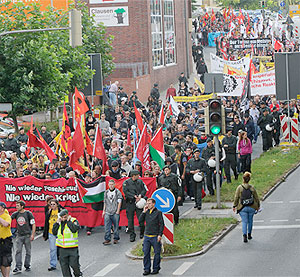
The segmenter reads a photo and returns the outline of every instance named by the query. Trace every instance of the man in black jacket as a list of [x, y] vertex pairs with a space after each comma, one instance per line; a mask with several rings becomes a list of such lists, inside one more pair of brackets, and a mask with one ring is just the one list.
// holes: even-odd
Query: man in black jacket
[[[143, 244], [144, 260], [143, 258], [144, 266], [144, 271], [143, 275], [150, 275], [150, 271], [152, 275], [159, 273], [160, 267], [160, 263], [161, 257], [160, 259], [161, 249], [161, 241], [163, 233], [164, 227], [164, 223], [163, 219], [162, 212], [155, 208], [155, 204], [156, 202], [154, 198], [149, 198], [146, 205], [143, 210], [143, 213], [140, 215], [139, 220], [143, 225], [146, 220], [146, 226], [144, 240]], [[153, 271], [151, 272], [151, 245], [154, 250]]]
[[224, 167], [227, 183], [231, 183], [231, 179], [230, 168], [233, 170], [235, 177], [236, 181], [238, 179], [237, 168], [236, 153], [237, 139], [236, 137], [232, 135], [232, 130], [231, 128], [227, 130], [227, 133], [223, 139], [222, 142], [226, 155], [226, 157]]

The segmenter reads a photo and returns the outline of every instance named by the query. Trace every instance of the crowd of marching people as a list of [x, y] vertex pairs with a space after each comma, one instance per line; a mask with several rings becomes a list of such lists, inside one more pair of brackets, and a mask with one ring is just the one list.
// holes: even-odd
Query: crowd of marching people
[[[229, 8], [221, 11], [215, 12], [213, 10], [210, 16], [207, 12], [203, 15], [193, 20], [194, 29], [197, 40], [197, 45], [208, 46], [210, 33], [215, 33], [214, 42], [217, 55], [227, 60], [237, 60], [247, 55], [260, 56], [270, 56], [272, 61], [274, 61], [274, 52], [299, 52], [299, 43], [296, 38], [296, 34], [289, 24], [283, 24], [281, 15], [277, 14], [275, 18], [261, 14], [254, 15], [240, 9], [238, 13]], [[234, 40], [236, 39], [246, 40], [249, 39], [269, 39], [269, 43], [260, 47], [255, 47], [255, 45], [251, 45], [245, 46], [246, 43], [239, 48], [234, 49], [230, 44], [230, 40]]]

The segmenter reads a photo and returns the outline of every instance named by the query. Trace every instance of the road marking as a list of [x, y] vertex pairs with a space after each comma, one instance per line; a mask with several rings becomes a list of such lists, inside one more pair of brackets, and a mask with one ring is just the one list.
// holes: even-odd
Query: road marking
[[295, 221], [300, 221], [300, 219], [295, 219]]
[[269, 220], [272, 222], [288, 222], [288, 219], [276, 219], [274, 220]]
[[264, 222], [264, 220], [254, 220], [253, 223], [260, 223]]
[[81, 270], [83, 272], [88, 269], [88, 268], [96, 263], [96, 261], [93, 262], [85, 267]]
[[271, 229], [300, 229], [300, 225], [268, 225], [266, 226], [255, 226], [252, 228], [258, 230]]
[[282, 201], [269, 201], [265, 203], [269, 204], [281, 204], [284, 202]]
[[289, 201], [289, 203], [300, 203], [300, 200], [291, 200], [293, 201]]
[[178, 268], [177, 269], [177, 270], [173, 272], [173, 275], [182, 275], [195, 263], [193, 262], [185, 262]]
[[42, 232], [41, 234], [40, 234], [36, 236], [35, 236], [34, 240], [36, 240], [44, 235], [43, 234]]
[[119, 262], [118, 264], [110, 264], [108, 265], [100, 271], [93, 276], [96, 277], [104, 276], [118, 266], [119, 266]]

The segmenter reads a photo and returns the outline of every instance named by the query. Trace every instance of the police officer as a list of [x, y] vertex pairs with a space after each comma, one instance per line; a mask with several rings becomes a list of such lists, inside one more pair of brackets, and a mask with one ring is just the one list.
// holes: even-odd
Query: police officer
[[274, 123], [273, 138], [275, 142], [275, 145], [278, 146], [280, 142], [280, 130], [281, 126], [280, 121], [280, 114], [277, 110], [277, 107], [275, 106], [273, 106], [272, 111], [273, 121]]
[[[125, 196], [126, 208], [126, 212], [128, 220], [128, 232], [130, 235], [130, 242], [134, 242], [136, 237], [136, 235], [134, 231], [134, 214], [136, 211], [137, 218], [139, 218], [143, 210], [136, 207], [136, 203], [142, 198], [145, 198], [146, 192], [146, 187], [144, 183], [140, 178], [139, 180], [139, 174], [140, 174], [138, 170], [132, 170], [130, 174], [131, 178], [124, 181], [123, 186], [123, 191]], [[144, 225], [140, 223], [140, 238], [143, 238], [145, 226]]]
[[[208, 164], [209, 159], [210, 159], [215, 156], [215, 150], [212, 139], [210, 138], [208, 138], [206, 142], [207, 142], [207, 147], [204, 148], [202, 152], [202, 157]], [[214, 169], [216, 168], [208, 168], [206, 177], [207, 187], [209, 191], [210, 195], [214, 195], [213, 182], [213, 177]]]
[[273, 127], [274, 125], [273, 120], [273, 116], [269, 114], [269, 110], [266, 108], [262, 110], [262, 112], [263, 114], [259, 117], [258, 122], [258, 124], [262, 131], [263, 145], [263, 151], [265, 151], [269, 150], [272, 146], [272, 136], [273, 130], [267, 130], [267, 125], [269, 125], [269, 127]]
[[175, 174], [171, 172], [171, 170], [170, 166], [166, 165], [163, 169], [164, 173], [162, 175], [159, 179], [158, 188], [159, 188], [163, 187], [168, 189], [174, 194], [175, 198], [175, 205], [172, 211], [171, 212], [174, 216], [174, 220], [175, 224], [178, 224], [179, 220], [178, 202], [181, 201], [181, 187], [179, 183], [178, 175]]
[[236, 137], [232, 135], [232, 128], [228, 127], [227, 132], [222, 141], [222, 144], [226, 155], [224, 167], [227, 183], [231, 183], [231, 179], [230, 168], [233, 170], [236, 181], [238, 179], [237, 166], [236, 155], [236, 151], [237, 139]]
[[[207, 171], [206, 161], [202, 158], [200, 158], [200, 150], [195, 148], [194, 153], [194, 158], [192, 158], [188, 161], [187, 168], [187, 172], [188, 172], [192, 175], [191, 178], [192, 183], [193, 187], [195, 200], [195, 204], [194, 208], [198, 208], [198, 210], [201, 210], [202, 202], [202, 190], [204, 177], [204, 173], [208, 172]], [[202, 181], [199, 182], [194, 179], [194, 175], [199, 173], [203, 174], [202, 175]]]
[[75, 277], [81, 276], [79, 260], [78, 243], [78, 231], [80, 227], [77, 219], [72, 217], [66, 209], [62, 209], [57, 220], [53, 227], [52, 231], [53, 235], [57, 236], [56, 242], [56, 246], [59, 247], [59, 253], [60, 257], [59, 259], [63, 276], [68, 276], [66, 277], [72, 276], [70, 269], [71, 266]]

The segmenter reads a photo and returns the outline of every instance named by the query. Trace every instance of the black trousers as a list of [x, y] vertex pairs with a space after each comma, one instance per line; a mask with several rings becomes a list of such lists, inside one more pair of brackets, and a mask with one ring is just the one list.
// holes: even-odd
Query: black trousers
[[[134, 218], [135, 212], [138, 219], [141, 213], [142, 213], [142, 209], [138, 209], [135, 204], [135, 202], [131, 203], [130, 202], [126, 202], [126, 213], [128, 220], [128, 233], [130, 234], [130, 238], [135, 238], [136, 235], [134, 231]], [[139, 223], [140, 229], [140, 233], [144, 235], [144, 231], [145, 227], [143, 224]]]
[[272, 132], [269, 132], [265, 134], [264, 133], [262, 137], [263, 141], [263, 151], [266, 151], [270, 149], [271, 147], [272, 149]]
[[251, 154], [245, 154], [247, 155], [241, 155], [240, 157], [241, 161], [241, 165], [242, 169], [241, 167], [243, 173], [247, 172], [251, 172]]
[[231, 182], [231, 180], [230, 167], [233, 171], [235, 176], [237, 176], [237, 167], [236, 154], [230, 154], [226, 153], [226, 157], [224, 165], [224, 169], [227, 182]]
[[79, 277], [81, 274], [80, 270], [79, 257], [78, 247], [74, 248], [61, 248], [60, 246], [59, 250], [60, 254], [60, 262], [62, 273], [64, 277], [70, 277], [74, 276], [71, 273], [70, 266], [73, 270], [73, 272], [75, 277]]

